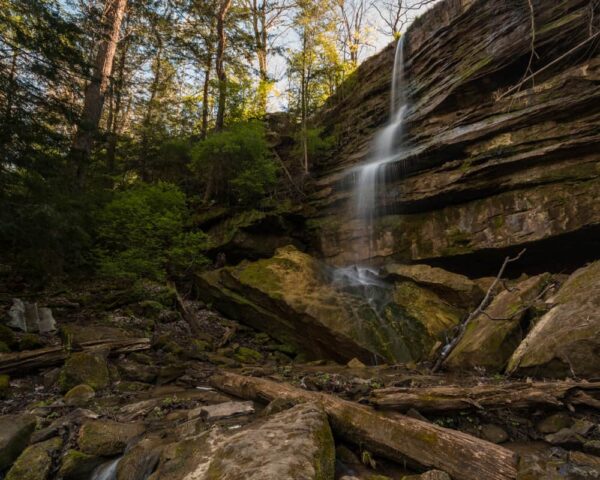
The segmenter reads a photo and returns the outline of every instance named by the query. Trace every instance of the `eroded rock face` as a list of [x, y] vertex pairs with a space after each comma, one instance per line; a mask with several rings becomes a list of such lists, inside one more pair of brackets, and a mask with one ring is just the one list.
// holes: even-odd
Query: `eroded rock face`
[[319, 406], [312, 404], [302, 404], [251, 425], [238, 433], [228, 434], [217, 429], [213, 429], [197, 438], [170, 445], [163, 452], [158, 469], [149, 479], [154, 480], [176, 480], [183, 479], [208, 480], [214, 479], [227, 480], [278, 480], [286, 478], [293, 478], [299, 480], [332, 480], [334, 476], [335, 448], [331, 431], [325, 414]]
[[[314, 248], [332, 264], [347, 264], [370, 256], [405, 261], [445, 259], [529, 244], [529, 256], [533, 255], [538, 242], [569, 238], [584, 230], [590, 233], [569, 256], [587, 249], [589, 259], [599, 247], [600, 205], [595, 200], [600, 190], [600, 135], [597, 127], [600, 117], [600, 60], [597, 52], [592, 56], [567, 56], [536, 75], [534, 86], [526, 81], [520, 88], [513, 88], [524, 75], [530, 53], [530, 11], [501, 0], [478, 2], [445, 0], [410, 28], [405, 39], [406, 79], [409, 107], [404, 127], [403, 152], [386, 170], [386, 185], [379, 189], [377, 201], [382, 214], [375, 222], [374, 247], [369, 251], [362, 248], [367, 231], [352, 218], [351, 197], [354, 176], [350, 168], [366, 161], [374, 135], [387, 119], [393, 46], [365, 62], [319, 115], [326, 132], [337, 135], [338, 149], [318, 164], [316, 190], [311, 203], [310, 226]], [[538, 71], [584, 40], [590, 2], [582, 0], [534, 0], [537, 57], [533, 70]]]
[[228, 316], [267, 332], [281, 342], [297, 345], [317, 358], [331, 358], [346, 361], [356, 357], [366, 363], [372, 363], [375, 357], [392, 363], [419, 360], [427, 356], [437, 337], [459, 321], [459, 312], [432, 293], [414, 284], [384, 285], [372, 285], [369, 293], [374, 295], [369, 301], [362, 287], [343, 283], [334, 278], [334, 272], [321, 262], [289, 245], [278, 250], [272, 258], [202, 274], [198, 278], [199, 291], [203, 299]]
[[570, 276], [555, 296], [548, 301], [553, 306], [535, 325], [519, 346], [510, 359], [508, 369], [510, 373], [555, 377], [562, 377], [573, 375], [584, 377], [596, 376], [600, 374], [600, 260], [578, 270]]

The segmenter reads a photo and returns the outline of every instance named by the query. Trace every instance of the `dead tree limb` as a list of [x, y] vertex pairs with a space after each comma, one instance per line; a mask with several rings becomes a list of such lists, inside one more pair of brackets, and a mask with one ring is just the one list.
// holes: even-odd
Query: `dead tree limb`
[[441, 366], [463, 337], [467, 327], [470, 322], [484, 311], [490, 303], [493, 297], [493, 293], [496, 287], [501, 280], [505, 270], [508, 264], [519, 260], [526, 251], [524, 248], [519, 254], [514, 257], [506, 257], [496, 277], [483, 299], [477, 308], [471, 313], [467, 317], [460, 325], [455, 336], [442, 350], [437, 360], [432, 368], [432, 372], [438, 371]]
[[[56, 346], [21, 352], [0, 354], [0, 374], [17, 372], [24, 373], [29, 371], [58, 365], [62, 363], [67, 359], [69, 352], [64, 346]], [[124, 339], [107, 339], [88, 342], [84, 342], [79, 345], [84, 351], [107, 351], [111, 354], [120, 354], [149, 349], [151, 345], [149, 338], [128, 338]]]
[[332, 395], [306, 391], [292, 386], [261, 378], [249, 377], [227, 372], [214, 376], [211, 380], [212, 386], [227, 393], [246, 399], [261, 401], [269, 401], [278, 398], [296, 403], [311, 402], [318, 402], [327, 413], [333, 430], [336, 435], [348, 441], [360, 444], [372, 452], [398, 462], [406, 462], [423, 467], [444, 470], [454, 478], [465, 480], [507, 480], [516, 478], [516, 455], [507, 449], [464, 433], [398, 414], [393, 419], [367, 406], [341, 399]]
[[413, 408], [426, 412], [437, 412], [478, 409], [507, 408], [524, 409], [543, 406], [563, 407], [570, 405], [583, 405], [594, 408], [600, 403], [595, 397], [600, 395], [600, 382], [514, 382], [496, 385], [480, 385], [469, 387], [454, 386], [414, 387], [396, 387], [373, 390], [369, 399], [370, 403], [378, 408], [404, 411]]

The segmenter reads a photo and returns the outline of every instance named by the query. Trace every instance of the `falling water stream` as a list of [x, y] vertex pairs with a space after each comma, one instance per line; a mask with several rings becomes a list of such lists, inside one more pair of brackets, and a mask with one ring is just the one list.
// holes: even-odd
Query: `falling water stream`
[[118, 457], [118, 458], [110, 460], [102, 464], [94, 470], [91, 476], [91, 480], [115, 480], [118, 464], [122, 457]]

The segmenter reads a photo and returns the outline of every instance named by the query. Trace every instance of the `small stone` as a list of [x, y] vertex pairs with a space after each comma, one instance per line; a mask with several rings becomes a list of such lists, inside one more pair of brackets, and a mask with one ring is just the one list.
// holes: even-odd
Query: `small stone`
[[583, 448], [584, 452], [595, 455], [600, 456], [600, 440], [591, 440], [584, 443]]
[[39, 332], [43, 334], [51, 333], [57, 331], [56, 325], [56, 321], [53, 316], [52, 311], [50, 308], [43, 307], [38, 309], [39, 315]]
[[27, 331], [27, 328], [25, 320], [25, 306], [24, 302], [17, 298], [13, 298], [13, 303], [8, 312], [8, 320], [7, 325], [12, 328], [17, 329], [24, 331]]
[[0, 417], [0, 471], [11, 465], [27, 445], [31, 435], [36, 425], [36, 420], [34, 416], [30, 415], [7, 415]]
[[569, 428], [564, 428], [553, 434], [546, 435], [545, 440], [549, 443], [556, 445], [569, 444], [581, 444], [585, 442], [585, 437], [594, 426], [593, 423], [586, 420], [578, 420]]
[[59, 437], [55, 437], [47, 441], [30, 446], [20, 455], [6, 475], [6, 480], [46, 480], [52, 467], [52, 460], [53, 456], [62, 446], [62, 439]]
[[600, 473], [600, 457], [583, 453], [576, 451], [570, 451], [568, 455], [569, 461], [576, 464], [587, 467], [592, 467], [596, 473]]
[[413, 408], [410, 408], [406, 413], [405, 415], [422, 421], [428, 422], [430, 421], [417, 410]]
[[252, 401], [246, 401], [244, 402], [226, 402], [218, 404], [205, 406], [193, 410], [188, 414], [188, 418], [192, 419], [198, 416], [209, 422], [215, 422], [213, 421], [244, 415], [249, 415], [255, 412], [254, 406]]
[[74, 406], [82, 406], [88, 403], [95, 395], [95, 391], [89, 385], [83, 384], [74, 387], [65, 394], [64, 398], [67, 405]]
[[352, 358], [347, 364], [348, 367], [351, 368], [366, 368], [366, 365], [358, 359], [356, 358]]
[[573, 419], [565, 412], [560, 412], [549, 416], [538, 422], [536, 425], [537, 430], [541, 433], [546, 434], [550, 434], [555, 433], [561, 430], [561, 429], [570, 427], [573, 423]]
[[10, 377], [7, 375], [4, 374], [0, 375], [0, 399], [3, 399], [8, 397], [10, 388]]
[[481, 431], [483, 438], [493, 443], [499, 444], [508, 441], [509, 437], [505, 430], [500, 427], [496, 425], [490, 424], [486, 424], [481, 427]]

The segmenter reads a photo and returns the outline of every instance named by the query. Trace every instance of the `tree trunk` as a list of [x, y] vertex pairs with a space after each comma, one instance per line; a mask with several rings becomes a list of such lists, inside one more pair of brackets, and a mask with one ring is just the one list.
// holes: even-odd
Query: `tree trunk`
[[108, 88], [115, 53], [127, 0], [106, 0], [102, 20], [102, 32], [99, 42], [92, 78], [85, 91], [83, 109], [71, 149], [70, 156], [75, 165], [77, 183], [82, 187], [85, 182], [85, 176], [89, 161], [94, 139], [96, 135], [103, 108], [105, 96]]
[[204, 139], [206, 138], [208, 131], [209, 102], [210, 75], [212, 67], [212, 47], [210, 44], [207, 49], [207, 57], [205, 65], [204, 74], [202, 115], [201, 138]]
[[442, 386], [415, 388], [394, 388], [378, 389], [373, 391], [369, 402], [377, 407], [404, 411], [414, 407], [420, 411], [430, 411], [437, 412], [489, 408], [510, 408], [557, 407], [569, 404], [581, 404], [594, 407], [600, 406], [600, 401], [593, 397], [600, 395], [600, 382], [559, 382], [514, 382], [496, 385], [479, 385], [471, 387], [449, 386]]
[[263, 401], [270, 401], [277, 398], [298, 403], [307, 402], [320, 403], [328, 415], [334, 433], [345, 440], [358, 444], [372, 452], [401, 463], [407, 460], [422, 467], [440, 469], [450, 474], [453, 478], [465, 480], [507, 480], [516, 478], [516, 455], [507, 449], [464, 433], [398, 414], [392, 419], [366, 406], [347, 401], [328, 394], [311, 392], [262, 378], [247, 377], [227, 372], [213, 377], [210, 384], [225, 392], [242, 398]]
[[263, 0], [259, 7], [257, 0], [252, 0], [252, 6], [251, 6], [256, 53], [258, 62], [259, 73], [258, 107], [261, 114], [266, 113], [269, 81], [267, 61], [267, 37], [266, 14], [267, 0]]
[[219, 90], [218, 107], [216, 123], [216, 131], [222, 131], [224, 124], [224, 113], [226, 104], [227, 88], [227, 80], [224, 65], [224, 57], [226, 41], [225, 22], [226, 16], [231, 4], [232, 0], [222, 0], [218, 13], [217, 20], [217, 30], [218, 40], [216, 58], [216, 70], [219, 86]]
[[[68, 357], [68, 351], [62, 346], [57, 346], [21, 352], [0, 354], [0, 374], [17, 372], [18, 374], [30, 371], [60, 364]], [[112, 354], [118, 354], [150, 349], [151, 346], [149, 338], [129, 338], [125, 339], [108, 339], [86, 342], [78, 346], [85, 351], [92, 351], [99, 350], [104, 351], [108, 350]]]
[[301, 79], [301, 127], [302, 133], [303, 165], [304, 173], [308, 174], [309, 170], [308, 165], [308, 145], [307, 118], [308, 102], [307, 98], [308, 94], [308, 85], [307, 60], [306, 61], [307, 52], [306, 51], [308, 47], [307, 34], [304, 30], [303, 37], [302, 70]]
[[107, 168], [109, 173], [113, 173], [115, 169], [116, 150], [118, 137], [120, 130], [120, 116], [122, 107], [123, 91], [126, 61], [130, 43], [128, 40], [123, 45], [119, 60], [117, 72], [117, 77], [113, 87], [114, 105], [111, 122], [109, 122], [109, 132], [107, 142]]

